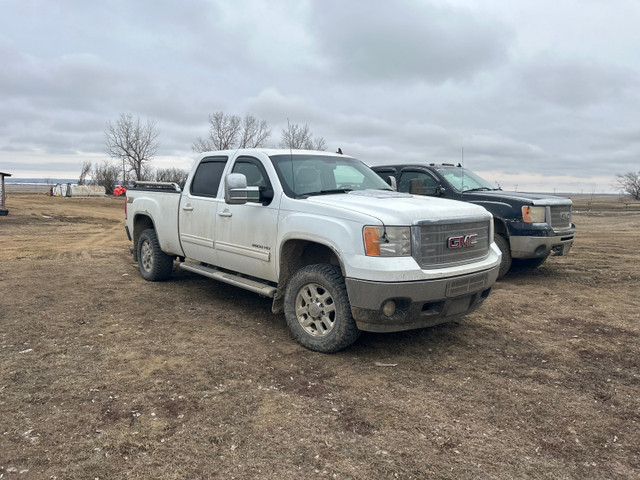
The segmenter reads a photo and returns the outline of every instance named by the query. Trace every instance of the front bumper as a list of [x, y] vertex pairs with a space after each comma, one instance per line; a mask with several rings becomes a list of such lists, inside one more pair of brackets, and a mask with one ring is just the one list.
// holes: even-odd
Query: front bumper
[[[487, 298], [498, 275], [499, 265], [482, 272], [442, 279], [406, 282], [374, 282], [350, 278], [345, 279], [353, 316], [360, 330], [376, 332], [388, 332], [408, 330], [427, 327], [450, 321], [472, 312]], [[392, 300], [395, 305], [395, 312], [390, 315], [383, 314], [383, 305]]]
[[522, 235], [523, 231], [517, 232], [521, 235], [516, 235], [514, 231], [510, 232], [509, 240], [510, 244], [511, 254], [513, 258], [538, 258], [545, 257], [550, 254], [557, 255], [567, 255], [569, 252], [574, 240], [575, 230], [575, 226], [572, 225], [572, 228], [564, 231], [554, 231], [549, 228], [541, 229], [530, 235], [526, 234]]

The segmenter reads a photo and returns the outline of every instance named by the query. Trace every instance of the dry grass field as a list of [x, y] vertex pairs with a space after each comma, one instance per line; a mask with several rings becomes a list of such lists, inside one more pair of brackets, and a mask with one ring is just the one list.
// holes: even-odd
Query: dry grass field
[[8, 192], [9, 217], [0, 217], [0, 479], [309, 479], [628, 479], [640, 477], [640, 205], [627, 205], [616, 197], [575, 198], [574, 219], [579, 232], [569, 257], [554, 257], [534, 272], [513, 272], [498, 284], [481, 309], [461, 321], [424, 330], [394, 334], [364, 334], [352, 348], [329, 356], [308, 351], [291, 340], [283, 317], [271, 314], [269, 299], [179, 270], [166, 283], [145, 283], [132, 260], [123, 226], [123, 198], [75, 199]]

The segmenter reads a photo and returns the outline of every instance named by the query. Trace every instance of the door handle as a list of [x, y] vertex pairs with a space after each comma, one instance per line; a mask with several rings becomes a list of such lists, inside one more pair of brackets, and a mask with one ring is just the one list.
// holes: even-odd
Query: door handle
[[193, 205], [189, 204], [184, 204], [186, 205], [183, 205], [182, 209], [186, 211], [193, 211], [194, 209]]
[[218, 212], [218, 215], [222, 217], [231, 217], [232, 215], [232, 213], [228, 210], [225, 209], [224, 211], [220, 212]]

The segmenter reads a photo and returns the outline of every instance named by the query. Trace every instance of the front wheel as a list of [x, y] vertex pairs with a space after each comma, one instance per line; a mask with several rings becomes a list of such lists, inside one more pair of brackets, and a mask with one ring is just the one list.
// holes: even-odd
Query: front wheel
[[512, 258], [509, 243], [505, 237], [499, 234], [495, 234], [494, 240], [496, 244], [501, 252], [502, 256], [501, 262], [499, 268], [498, 279], [504, 277], [511, 267], [512, 262]]
[[286, 320], [293, 337], [302, 345], [308, 349], [324, 353], [332, 353], [345, 348], [356, 341], [360, 333], [352, 316], [344, 279], [339, 268], [333, 265], [325, 264], [317, 264], [303, 267], [294, 274], [286, 288], [284, 303]]
[[140, 235], [137, 246], [137, 254], [139, 270], [144, 279], [151, 281], [157, 281], [164, 280], [170, 277], [173, 267], [173, 258], [162, 251], [159, 244], [156, 233], [154, 229], [146, 229]]

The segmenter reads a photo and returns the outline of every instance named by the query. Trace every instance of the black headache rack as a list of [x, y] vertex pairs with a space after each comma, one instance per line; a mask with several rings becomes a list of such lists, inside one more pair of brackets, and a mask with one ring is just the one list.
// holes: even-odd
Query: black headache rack
[[132, 190], [143, 191], [161, 191], [167, 193], [181, 193], [182, 191], [181, 187], [177, 183], [173, 182], [164, 182], [142, 181], [134, 181]]

